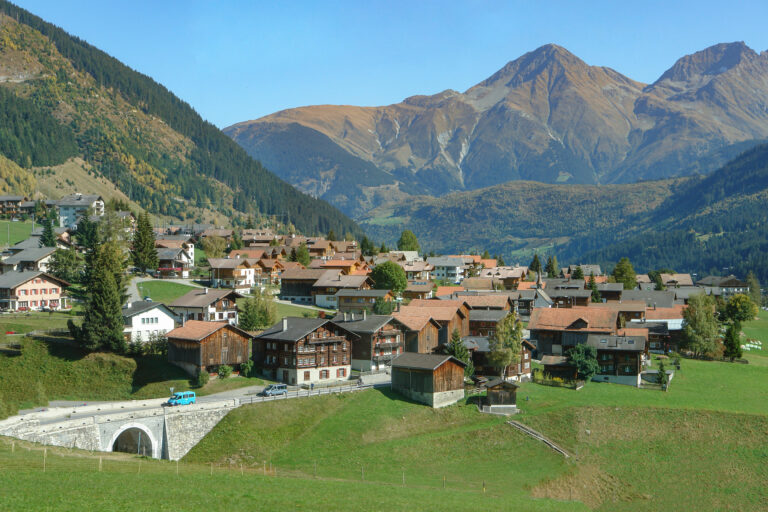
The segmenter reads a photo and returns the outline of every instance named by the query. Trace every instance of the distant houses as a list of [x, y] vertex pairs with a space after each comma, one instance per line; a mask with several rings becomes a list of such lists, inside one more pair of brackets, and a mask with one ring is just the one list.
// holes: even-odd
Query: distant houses
[[67, 282], [40, 271], [25, 270], [17, 272], [11, 272], [0, 275], [0, 309], [7, 311], [33, 311], [70, 309], [70, 304], [64, 288], [70, 286]]
[[143, 343], [149, 341], [153, 338], [162, 337], [174, 329], [177, 317], [168, 307], [163, 304], [150, 301], [136, 301], [129, 302], [122, 308], [122, 312], [125, 326], [123, 331], [127, 340], [132, 342]]

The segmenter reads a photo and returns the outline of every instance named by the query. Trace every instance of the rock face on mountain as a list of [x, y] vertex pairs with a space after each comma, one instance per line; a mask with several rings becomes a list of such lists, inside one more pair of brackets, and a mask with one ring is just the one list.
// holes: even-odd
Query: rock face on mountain
[[551, 183], [618, 183], [710, 171], [758, 140], [768, 137], [768, 53], [758, 54], [742, 43], [719, 44], [681, 59], [652, 85], [636, 82], [611, 69], [588, 65], [560, 46], [546, 45], [509, 63], [491, 77], [462, 93], [450, 89], [431, 96], [413, 96], [398, 104], [381, 107], [315, 106], [292, 109], [228, 127], [225, 132], [274, 172], [309, 193], [326, 199], [358, 218], [364, 211], [407, 195], [423, 194], [436, 196], [455, 191], [475, 189], [514, 180], [533, 180]]

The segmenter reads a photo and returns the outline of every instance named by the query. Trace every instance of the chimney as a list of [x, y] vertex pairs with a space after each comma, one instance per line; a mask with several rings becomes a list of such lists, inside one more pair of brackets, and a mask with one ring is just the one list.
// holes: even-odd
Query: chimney
[[204, 294], [208, 294], [208, 288], [206, 288], [208, 287], [204, 288]]
[[367, 316], [367, 311], [365, 308], [363, 311], [363, 318], [361, 319], [366, 320]]
[[343, 313], [343, 318], [344, 322], [347, 322], [348, 320], [348, 313], [346, 312]]
[[288, 318], [286, 317], [285, 316], [282, 320], [282, 332], [287, 331], [288, 327]]
[[351, 321], [355, 321], [355, 313], [353, 312], [351, 312]]

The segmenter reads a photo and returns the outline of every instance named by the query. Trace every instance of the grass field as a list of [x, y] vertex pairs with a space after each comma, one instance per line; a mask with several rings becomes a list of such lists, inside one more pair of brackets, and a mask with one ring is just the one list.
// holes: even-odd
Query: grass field
[[762, 356], [768, 357], [768, 312], [761, 309], [758, 315], [758, 319], [743, 324], [742, 331], [747, 338], [756, 339], [762, 341], [763, 345], [763, 350], [756, 350], [744, 351], [745, 354], [756, 354]]
[[155, 302], [159, 302], [167, 304], [182, 296], [194, 288], [188, 285], [171, 281], [156, 280], [141, 282], [136, 284], [138, 291], [142, 298], [149, 296]]
[[33, 227], [32, 221], [21, 222], [21, 221], [0, 220], [0, 246], [13, 245], [30, 237]]
[[68, 312], [56, 312], [46, 313], [31, 312], [27, 313], [11, 313], [0, 315], [0, 333], [4, 334], [8, 331], [12, 331], [18, 333], [26, 333], [35, 330], [39, 330], [62, 329], [67, 327], [67, 320], [72, 319], [77, 320], [77, 316]]

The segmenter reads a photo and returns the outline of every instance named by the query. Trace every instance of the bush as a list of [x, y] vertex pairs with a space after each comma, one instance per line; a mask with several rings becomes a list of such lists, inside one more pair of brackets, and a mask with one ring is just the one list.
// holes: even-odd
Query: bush
[[210, 377], [209, 373], [205, 370], [201, 370], [198, 374], [196, 379], [196, 383], [195, 383], [197, 387], [202, 387], [206, 385], [209, 381]]
[[218, 377], [223, 379], [228, 377], [232, 375], [233, 369], [231, 366], [227, 365], [221, 365], [218, 369]]
[[240, 372], [241, 376], [246, 377], [252, 377], [253, 375], [253, 361], [251, 360], [247, 360], [247, 361], [241, 364], [240, 367]]

